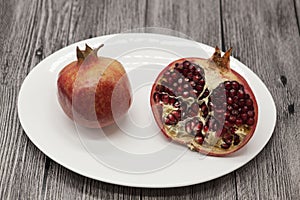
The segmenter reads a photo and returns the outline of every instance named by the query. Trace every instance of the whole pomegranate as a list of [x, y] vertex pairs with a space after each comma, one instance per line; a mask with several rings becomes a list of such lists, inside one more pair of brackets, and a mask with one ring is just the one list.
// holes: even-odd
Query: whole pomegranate
[[98, 128], [107, 126], [113, 123], [127, 112], [131, 104], [131, 90], [129, 81], [125, 71], [121, 63], [116, 60], [109, 58], [97, 56], [97, 52], [103, 45], [95, 49], [93, 49], [86, 44], [86, 49], [82, 51], [77, 46], [77, 61], [72, 62], [66, 66], [60, 71], [57, 82], [58, 94], [58, 99], [61, 106], [65, 113], [73, 120], [80, 125], [91, 128]]
[[236, 72], [230, 68], [229, 61], [232, 49], [229, 49], [222, 58], [220, 49], [216, 47], [215, 52], [210, 59], [196, 58], [185, 58], [177, 60], [168, 65], [158, 76], [152, 88], [150, 101], [155, 120], [164, 134], [175, 141], [186, 145], [191, 149], [207, 155], [216, 156], [224, 156], [236, 151], [245, 145], [253, 135], [256, 127], [258, 116], [258, 106], [254, 94], [244, 78]]

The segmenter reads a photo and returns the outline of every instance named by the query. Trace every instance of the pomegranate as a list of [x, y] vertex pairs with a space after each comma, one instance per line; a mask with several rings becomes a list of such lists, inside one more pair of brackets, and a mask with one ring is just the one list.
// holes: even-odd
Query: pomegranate
[[80, 125], [91, 128], [98, 128], [107, 126], [112, 124], [127, 112], [131, 103], [131, 90], [129, 81], [124, 68], [119, 61], [110, 58], [97, 56], [97, 52], [103, 45], [95, 49], [93, 49], [86, 44], [86, 49], [82, 51], [77, 47], [77, 61], [73, 61], [62, 69], [59, 74], [57, 82], [58, 94], [58, 99], [61, 106], [66, 115]]
[[216, 47], [215, 52], [210, 59], [196, 58], [183, 58], [175, 61], [168, 65], [158, 76], [152, 88], [150, 101], [153, 114], [156, 121], [162, 132], [169, 138], [179, 143], [186, 145], [192, 150], [205, 154], [213, 156], [224, 156], [234, 152], [243, 147], [249, 140], [252, 136], [256, 127], [258, 116], [258, 106], [254, 95], [250, 87], [244, 78], [239, 74], [230, 68], [229, 60], [232, 49], [231, 47], [222, 57], [220, 49]]

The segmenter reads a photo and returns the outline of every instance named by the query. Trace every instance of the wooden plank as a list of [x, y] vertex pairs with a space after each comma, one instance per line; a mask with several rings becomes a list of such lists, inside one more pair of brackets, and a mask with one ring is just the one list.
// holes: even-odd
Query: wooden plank
[[146, 26], [151, 27], [155, 27], [168, 29], [172, 30], [169, 32], [178, 31], [180, 36], [186, 36], [187, 38], [213, 46], [221, 46], [221, 36], [220, 13], [220, 6], [218, 1], [211, 0], [207, 1], [199, 1], [195, 0], [189, 1], [171, 0], [161, 1], [157, 0], [153, 0], [148, 2]]
[[300, 96], [299, 81], [300, 68], [299, 69], [300, 41], [299, 34], [293, 1], [268, 0], [262, 1], [236, 1], [226, 0], [222, 2], [222, 12], [224, 28], [224, 43], [227, 48], [233, 45], [234, 49], [233, 54], [237, 57], [257, 74], [264, 82], [272, 94], [276, 104], [278, 117], [275, 130], [272, 138], [264, 150], [252, 161], [247, 165], [237, 171], [237, 190], [239, 199], [298, 199], [300, 195], [300, 167], [299, 144], [300, 140], [299, 133], [297, 126], [300, 122], [299, 117]]
[[[63, 25], [57, 29], [67, 30], [67, 41], [64, 45], [89, 38], [107, 34], [122, 32], [139, 26], [144, 27], [145, 4], [146, 5], [145, 1], [132, 0], [130, 1], [95, 1], [72, 1], [71, 6], [68, 10], [71, 9], [70, 19], [66, 19], [69, 23], [69, 27]], [[139, 199], [140, 193], [140, 189], [119, 186], [98, 181], [81, 176], [68, 170], [52, 161], [50, 161], [47, 175], [44, 199]], [[55, 22], [56, 18], [54, 15], [65, 15], [64, 12], [60, 11], [60, 6], [52, 7], [52, 8], [48, 17]], [[47, 26], [45, 29], [46, 32], [53, 32], [53, 26]], [[51, 52], [51, 47], [47, 47], [47, 52]], [[43, 45], [43, 46], [47, 45], [47, 39]], [[51, 4], [56, 5], [56, 3]]]
[[[170, 1], [172, 0], [161, 1], [157, 0], [148, 2], [147, 17], [147, 26], [162, 27], [177, 31], [183, 33], [177, 35], [187, 35], [187, 37], [206, 44], [214, 46], [218, 45], [221, 46], [221, 31], [220, 6], [218, 1]], [[236, 199], [235, 182], [235, 178], [234, 173], [232, 173], [223, 177], [206, 183], [194, 185], [190, 187], [185, 187], [170, 189], [142, 189], [142, 199], [181, 199], [185, 198], [192, 199]]]
[[299, 20], [300, 16], [300, 0], [294, 0], [294, 4], [295, 10], [296, 14], [295, 12], [298, 27], [299, 33], [300, 35], [300, 18]]
[[0, 91], [1, 95], [0, 100], [0, 150], [0, 199], [37, 199], [42, 192], [43, 176], [44, 171], [45, 157], [29, 140], [21, 128], [17, 114], [17, 98], [21, 83], [29, 71], [31, 67], [35, 65], [33, 60], [35, 48], [37, 28], [40, 22], [39, 17], [41, 16], [39, 12], [40, 6], [40, 2], [16, 2], [12, 1], [6, 2], [1, 1], [0, 10], [0, 19], [1, 34], [0, 38], [1, 48], [0, 52], [2, 56], [0, 58]]

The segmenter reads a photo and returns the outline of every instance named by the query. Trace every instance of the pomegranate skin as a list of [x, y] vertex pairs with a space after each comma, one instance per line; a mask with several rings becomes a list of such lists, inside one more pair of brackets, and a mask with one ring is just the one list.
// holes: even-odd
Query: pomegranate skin
[[[224, 57], [214, 57], [219, 50], [216, 47], [216, 52], [211, 59], [195, 58], [183, 58], [172, 62], [159, 74], [152, 87], [151, 94], [150, 102], [154, 118], [161, 131], [166, 137], [179, 143], [188, 146], [192, 150], [199, 152], [206, 155], [213, 156], [221, 157], [226, 156], [233, 153], [240, 149], [247, 144], [253, 135], [255, 131], [258, 119], [258, 106], [254, 95], [249, 85], [245, 79], [239, 74], [230, 68], [229, 63], [229, 56], [231, 49], [228, 51]], [[236, 146], [229, 145], [229, 148], [220, 148], [221, 145], [227, 146], [223, 143], [215, 143], [220, 146], [210, 146], [204, 143], [202, 144], [203, 138], [200, 138], [202, 143], [197, 142], [198, 137], [193, 138], [188, 136], [188, 133], [183, 134], [188, 137], [178, 137], [178, 134], [174, 132], [174, 130], [164, 123], [164, 118], [163, 107], [165, 107], [162, 102], [158, 102], [153, 96], [157, 91], [157, 86], [161, 84], [162, 78], [170, 69], [174, 69], [178, 63], [183, 63], [188, 60], [191, 63], [197, 64], [205, 69], [206, 73], [205, 77], [207, 82], [212, 73], [208, 73], [216, 71], [220, 74], [220, 78], [216, 80], [218, 83], [222, 83], [225, 81], [238, 81], [243, 87], [246, 94], [250, 96], [250, 98], [253, 102], [253, 111], [255, 114], [253, 123], [245, 133], [239, 142]], [[208, 89], [212, 91], [216, 88], [214, 86]], [[219, 59], [216, 63], [213, 59], [215, 58]], [[202, 133], [206, 132], [203, 127]], [[184, 133], [182, 132], [182, 130], [180, 134]], [[221, 138], [217, 140], [221, 140]], [[176, 89], [175, 92], [176, 95]]]
[[57, 84], [58, 92], [58, 100], [63, 110], [67, 116], [78, 124], [85, 127], [92, 128], [101, 128], [113, 124], [118, 119], [125, 115], [130, 107], [131, 103], [131, 87], [126, 72], [121, 63], [116, 60], [109, 58], [97, 56], [97, 50], [99, 49], [93, 50], [87, 46], [80, 56], [77, 48], [77, 54], [78, 60], [70, 63], [61, 70], [58, 76]]

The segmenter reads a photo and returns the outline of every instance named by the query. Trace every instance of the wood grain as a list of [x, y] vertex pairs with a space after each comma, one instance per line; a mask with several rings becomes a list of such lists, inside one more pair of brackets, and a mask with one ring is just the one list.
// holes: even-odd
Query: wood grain
[[264, 82], [272, 94], [276, 104], [278, 117], [275, 130], [272, 138], [264, 150], [250, 163], [236, 172], [237, 178], [238, 199], [295, 199], [300, 196], [299, 192], [300, 184], [300, 177], [299, 173], [300, 169], [299, 143], [300, 139], [299, 135], [300, 131], [294, 126], [300, 123], [298, 110], [300, 105], [299, 98], [300, 90], [298, 86], [300, 70], [299, 67], [300, 58], [294, 55], [300, 55], [300, 41], [293, 1], [247, 1], [243, 2], [239, 1], [232, 1], [226, 0], [223, 4], [222, 8], [224, 28], [224, 36], [226, 49], [233, 45], [235, 55], [255, 72]]
[[20, 86], [23, 80], [32, 66], [36, 64], [33, 60], [34, 55], [37, 29], [39, 25], [40, 21], [38, 20], [39, 14], [38, 10], [40, 7], [39, 1], [35, 4], [28, 4], [24, 2], [9, 1], [3, 2], [2, 0], [0, 8], [1, 21], [0, 19], [1, 32], [0, 43], [1, 43], [0, 72], [0, 109], [1, 107], [0, 117], [0, 199], [37, 199], [42, 192], [43, 179], [45, 160], [45, 156], [28, 140], [21, 127], [18, 119], [17, 110], [17, 98]]
[[[157, 1], [149, 1], [147, 11], [147, 26], [161, 27], [177, 31], [179, 32], [178, 36], [185, 36], [196, 41], [215, 46], [221, 46], [222, 43], [221, 38], [221, 29], [220, 6], [218, 1], [179, 1], [181, 0], [173, 1], [169, 0], [163, 1], [155, 0]], [[180, 199], [184, 198], [199, 199], [197, 198], [206, 199], [236, 199], [235, 192], [235, 179], [234, 172], [228, 175], [216, 180], [208, 182], [209, 183], [195, 185], [191, 187], [186, 187], [171, 189], [146, 189], [142, 190], [142, 199]]]
[[[68, 24], [61, 23], [57, 30], [65, 30], [64, 32], [68, 33], [65, 45], [92, 37], [100, 36], [100, 35], [117, 33], [133, 29], [139, 26], [144, 27], [144, 12], [146, 4], [145, 1], [139, 1], [135, 0], [129, 1], [98, 1], [79, 1], [69, 2], [66, 10], [65, 11], [57, 12], [60, 6], [58, 1], [51, 4], [56, 7], [48, 8], [49, 12], [48, 18], [52, 16], [54, 17], [49, 19], [54, 21], [58, 18], [53, 15], [66, 15], [65, 12], [70, 12], [69, 19], [65, 20], [71, 22]], [[141, 190], [133, 188], [119, 186], [101, 182], [86, 178], [70, 171], [50, 160], [49, 169], [46, 179], [46, 183], [44, 199], [139, 199]], [[53, 26], [49, 26], [44, 28], [50, 35], [53, 30]], [[48, 41], [45, 41], [44, 47]], [[51, 50], [50, 48], [47, 52]]]

